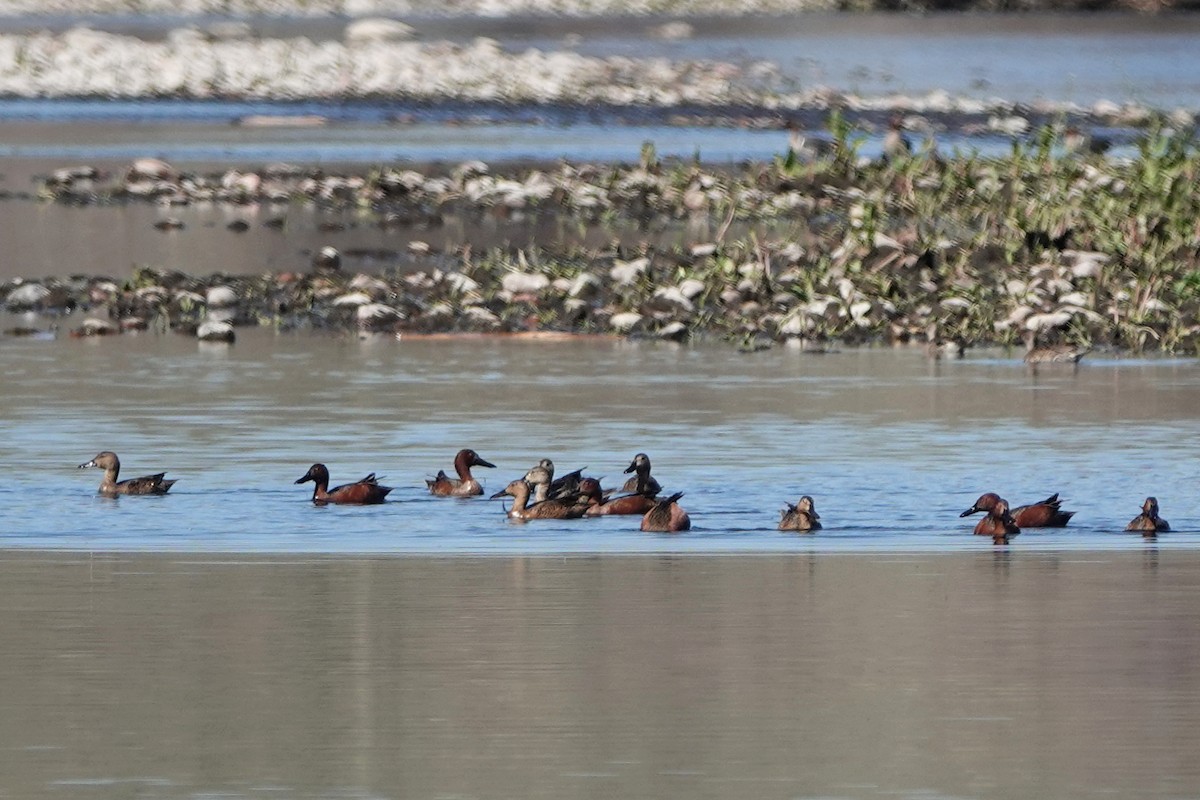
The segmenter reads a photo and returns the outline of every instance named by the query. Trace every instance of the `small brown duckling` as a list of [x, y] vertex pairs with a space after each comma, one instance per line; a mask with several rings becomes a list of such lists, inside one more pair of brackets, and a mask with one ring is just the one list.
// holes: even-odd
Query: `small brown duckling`
[[677, 532], [690, 530], [690, 519], [688, 515], [677, 503], [684, 493], [678, 492], [664, 499], [656, 501], [653, 507], [642, 518], [640, 529], [647, 532]]
[[1146, 498], [1142, 507], [1142, 513], [1129, 522], [1124, 530], [1132, 532], [1141, 532], [1147, 536], [1152, 536], [1157, 533], [1170, 531], [1169, 522], [1159, 517], [1159, 508], [1157, 499], [1152, 496]]
[[820, 516], [816, 513], [812, 497], [804, 494], [795, 505], [789, 504], [783, 512], [778, 526], [778, 530], [812, 531], [821, 529]]
[[426, 480], [430, 493], [436, 496], [464, 497], [482, 495], [483, 491], [482, 485], [474, 478], [470, 471], [472, 466], [494, 468], [495, 465], [483, 459], [473, 449], [462, 449], [456, 455], [454, 463], [457, 479], [450, 478], [443, 471], [439, 471], [435, 478]]
[[539, 519], [572, 519], [584, 516], [588, 506], [553, 499], [537, 502], [531, 505], [528, 503], [532, 488], [526, 480], [520, 479], [511, 482], [505, 489], [491, 495], [492, 500], [508, 495], [514, 498], [513, 506], [506, 512], [509, 518], [522, 520]]
[[327, 489], [331, 478], [325, 464], [316, 463], [312, 465], [305, 475], [293, 482], [298, 485], [312, 480], [315, 484], [312, 500], [316, 505], [335, 504], [362, 505], [383, 503], [388, 493], [392, 491], [392, 487], [383, 486], [378, 483], [374, 472], [356, 482], [338, 486], [331, 490]]
[[101, 451], [90, 461], [79, 465], [78, 468], [100, 468], [106, 470], [98, 491], [100, 495], [113, 496], [124, 494], [131, 495], [165, 495], [177, 480], [165, 480], [165, 472], [118, 481], [120, 462], [116, 454], [111, 451]]

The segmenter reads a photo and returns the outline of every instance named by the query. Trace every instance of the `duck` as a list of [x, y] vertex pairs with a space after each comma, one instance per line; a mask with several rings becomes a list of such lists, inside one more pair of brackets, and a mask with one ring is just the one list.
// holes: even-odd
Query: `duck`
[[580, 483], [581, 494], [586, 502], [586, 516], [615, 515], [643, 515], [653, 508], [656, 503], [655, 498], [651, 495], [636, 492], [611, 498], [601, 489], [598, 479], [584, 478]]
[[[1056, 493], [1043, 500], [1032, 504], [1017, 507], [1011, 511], [1014, 522], [1020, 528], [1064, 527], [1076, 512], [1061, 510], [1059, 495]], [[972, 507], [961, 513], [959, 517], [965, 517], [975, 513], [990, 511], [1001, 498], [997, 493], [989, 492], [980, 496]]]
[[394, 488], [379, 485], [374, 472], [356, 482], [338, 486], [331, 490], [327, 489], [331, 478], [325, 464], [314, 463], [304, 475], [293, 483], [299, 484], [311, 481], [315, 483], [312, 499], [314, 504], [323, 505], [331, 503], [338, 504], [366, 505], [383, 503], [386, 497]]
[[991, 535], [995, 544], [1007, 544], [1010, 537], [1020, 534], [1021, 530], [1011, 515], [1007, 501], [1001, 498], [997, 498], [985, 517], [978, 522], [973, 531], [974, 535]]
[[640, 529], [647, 532], [677, 532], [690, 530], [690, 519], [688, 515], [677, 503], [684, 493], [677, 492], [664, 499], [656, 501], [653, 507], [648, 510], [642, 518]]
[[509, 483], [504, 489], [492, 495], [490, 499], [496, 499], [510, 495], [514, 501], [512, 507], [508, 509], [507, 516], [512, 519], [522, 520], [541, 519], [575, 519], [583, 516], [588, 508], [584, 505], [553, 499], [533, 503], [531, 506], [528, 502], [533, 488], [525, 479], [519, 479]]
[[1129, 522], [1124, 530], [1134, 532], [1141, 532], [1145, 535], [1152, 536], [1157, 533], [1170, 531], [1169, 522], [1159, 517], [1158, 500], [1152, 496], [1146, 498], [1142, 507], [1142, 513]]
[[778, 526], [778, 530], [812, 531], [821, 529], [820, 516], [815, 510], [812, 496], [803, 495], [795, 505], [788, 504], [782, 514]]
[[634, 473], [633, 477], [629, 478], [622, 487], [622, 492], [634, 492], [652, 497], [658, 495], [661, 491], [661, 484], [650, 475], [651, 465], [649, 457], [644, 453], [637, 453], [628, 467], [623, 471], [627, 474]]
[[91, 460], [78, 466], [78, 468], [99, 468], [104, 470], [104, 476], [99, 487], [99, 494], [107, 496], [125, 495], [165, 495], [177, 481], [176, 479], [165, 479], [165, 472], [118, 481], [120, 462], [118, 456], [113, 451], [102, 451]]
[[483, 495], [482, 485], [471, 474], [471, 467], [476, 466], [494, 469], [494, 464], [483, 459], [472, 449], [462, 449], [455, 456], [454, 463], [457, 479], [448, 477], [444, 471], [439, 471], [435, 479], [425, 479], [430, 493], [437, 496], [465, 497]]
[[544, 502], [549, 499], [573, 499], [579, 495], [579, 486], [584, 468], [572, 471], [556, 479], [554, 462], [550, 459], [544, 457], [532, 468], [527, 472], [523, 479], [530, 484], [535, 502]]

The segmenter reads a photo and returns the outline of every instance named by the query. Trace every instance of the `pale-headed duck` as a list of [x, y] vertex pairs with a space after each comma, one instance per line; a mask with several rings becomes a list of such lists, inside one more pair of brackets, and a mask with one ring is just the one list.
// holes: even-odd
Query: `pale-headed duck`
[[781, 519], [778, 525], [778, 530], [814, 531], [822, 528], [819, 515], [815, 510], [812, 497], [804, 494], [795, 505], [788, 504], [781, 515]]
[[458, 478], [454, 479], [447, 476], [443, 471], [439, 471], [434, 480], [426, 479], [430, 493], [437, 496], [464, 497], [482, 495], [483, 491], [481, 484], [471, 475], [471, 467], [476, 466], [494, 469], [495, 465], [483, 459], [473, 449], [462, 449], [455, 455], [454, 466]]
[[542, 519], [572, 519], [582, 517], [588, 508], [584, 505], [554, 499], [528, 504], [532, 489], [527, 480], [519, 479], [511, 482], [505, 489], [492, 495], [491, 500], [510, 495], [513, 499], [513, 506], [506, 511], [509, 518], [521, 520]]
[[328, 489], [330, 478], [328, 470], [324, 464], [317, 463], [312, 465], [305, 475], [293, 482], [299, 484], [311, 481], [315, 483], [312, 500], [315, 504], [322, 505], [330, 503], [362, 505], [383, 503], [388, 493], [392, 492], [392, 487], [383, 486], [378, 483], [374, 472], [356, 482], [338, 486], [331, 490]]
[[98, 491], [101, 495], [112, 496], [124, 494], [131, 495], [162, 495], [167, 493], [176, 480], [165, 480], [165, 472], [118, 481], [120, 462], [116, 454], [110, 451], [102, 451], [90, 461], [82, 464], [77, 468], [102, 468], [105, 472]]

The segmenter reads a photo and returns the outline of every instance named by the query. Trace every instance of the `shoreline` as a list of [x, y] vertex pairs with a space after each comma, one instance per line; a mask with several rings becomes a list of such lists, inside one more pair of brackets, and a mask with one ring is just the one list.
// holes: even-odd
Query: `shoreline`
[[[182, 224], [169, 210], [195, 204], [276, 209], [264, 225], [286, 225], [288, 212], [307, 207], [353, 211], [362, 224], [414, 233], [403, 253], [377, 253], [377, 270], [353, 273], [338, 251], [325, 247], [308, 265], [257, 275], [188, 275], [169, 269], [142, 266], [126, 281], [83, 276], [38, 282], [11, 280], [0, 286], [0, 301], [11, 311], [93, 313], [90, 334], [141, 328], [196, 330], [206, 323], [379, 333], [519, 332], [602, 333], [678, 340], [719, 338], [749, 352], [781, 344], [816, 349], [838, 344], [927, 342], [932, 356], [955, 357], [968, 346], [1029, 344], [1195, 354], [1200, 351], [1200, 197], [1188, 189], [1200, 172], [1200, 151], [1192, 137], [1163, 127], [1136, 142], [1134, 158], [1109, 158], [1062, 129], [1047, 125], [1005, 157], [947, 156], [929, 148], [871, 158], [859, 155], [860, 133], [835, 115], [830, 146], [811, 150], [804, 141], [771, 162], [716, 169], [695, 162], [659, 159], [650, 145], [636, 165], [560, 163], [552, 168], [493, 168], [479, 160], [427, 171], [383, 167], [355, 174], [288, 166], [192, 174], [155, 159], [141, 159], [116, 176], [85, 167], [59, 170], [37, 188], [43, 200], [74, 206], [149, 203], [163, 211], [155, 226], [166, 233]], [[503, 242], [475, 249], [468, 231], [488, 219], [555, 222], [521, 246]], [[611, 234], [607, 244], [586, 244], [560, 232], [583, 224]], [[458, 223], [437, 248], [418, 236], [439, 229], [449, 215]], [[676, 240], [649, 234], [674, 230]]]

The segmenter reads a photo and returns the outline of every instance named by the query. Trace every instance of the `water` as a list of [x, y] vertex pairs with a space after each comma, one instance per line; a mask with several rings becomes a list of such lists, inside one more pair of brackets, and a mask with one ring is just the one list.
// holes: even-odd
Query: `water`
[[[1065, 531], [1027, 531], [1014, 546], [1019, 549], [1140, 550], [1140, 537], [1117, 534], [1151, 494], [1178, 532], [1161, 538], [1160, 547], [1194, 548], [1200, 541], [1192, 443], [1200, 432], [1200, 366], [1193, 360], [1088, 359], [1081, 368], [1027, 370], [1016, 355], [989, 351], [958, 363], [929, 364], [918, 351], [854, 350], [817, 356], [782, 350], [743, 357], [726, 345], [690, 347], [603, 339], [553, 343], [371, 339], [276, 334], [250, 329], [232, 347], [201, 345], [186, 337], [145, 335], [96, 340], [4, 340], [0, 352], [0, 458], [10, 469], [3, 544], [21, 548], [328, 553], [482, 553], [928, 551], [989, 549], [958, 516], [983, 491], [997, 491], [1017, 505], [1059, 492], [1079, 515]], [[629, 516], [575, 521], [507, 522], [499, 501], [432, 499], [423, 483], [469, 446], [499, 467], [479, 473], [494, 492], [547, 456], [564, 472], [580, 466], [614, 486], [635, 452], [647, 452], [666, 491], [682, 491], [695, 528], [687, 536], [643, 535]], [[336, 484], [377, 472], [396, 490], [381, 508], [313, 508], [307, 487], [292, 484], [317, 460], [328, 465]], [[166, 498], [97, 498], [98, 474], [74, 469], [104, 448], [120, 454], [125, 477], [165, 470], [180, 481]], [[827, 529], [812, 537], [774, 531], [781, 508], [802, 494], [813, 495]]]
[[21, 798], [765, 798], [1180, 798], [1200, 794], [1200, 695], [1195, 678], [1200, 626], [1195, 610], [1198, 554], [1145, 545], [1139, 539], [1129, 551], [1072, 555], [1000, 551], [916, 556], [801, 554], [755, 557], [430, 558], [0, 553], [0, 675], [7, 699], [0, 721], [1, 792]]

